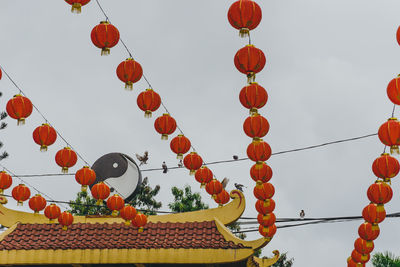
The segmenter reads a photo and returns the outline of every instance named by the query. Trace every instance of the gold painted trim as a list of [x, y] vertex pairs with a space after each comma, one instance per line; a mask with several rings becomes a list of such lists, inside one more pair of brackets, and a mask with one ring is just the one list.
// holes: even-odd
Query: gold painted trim
[[159, 263], [170, 264], [210, 264], [229, 263], [244, 260], [253, 254], [253, 249], [184, 249], [112, 249], [76, 250], [6, 250], [0, 251], [0, 261], [2, 265], [17, 264], [111, 264], [121, 264], [125, 263], [138, 264]]
[[18, 225], [18, 223], [16, 223], [10, 227], [0, 235], [0, 241], [1, 241], [9, 234], [15, 230]]
[[271, 266], [276, 263], [279, 259], [280, 255], [280, 252], [278, 250], [274, 250], [273, 252], [274, 256], [271, 258], [263, 258], [253, 257], [253, 261], [254, 261], [259, 264], [260, 267], [267, 267]]
[[242, 244], [246, 247], [250, 247], [254, 250], [261, 248], [267, 245], [271, 240], [271, 238], [265, 238], [263, 237], [259, 239], [252, 241], [243, 240], [237, 237], [221, 222], [216, 218], [214, 218], [218, 231], [224, 236], [225, 240], [230, 241], [231, 241], [236, 244]]
[[[149, 216], [147, 221], [152, 223], [160, 222], [164, 223], [169, 222], [173, 223], [180, 222], [211, 221], [217, 218], [225, 225], [229, 224], [237, 220], [243, 213], [245, 209], [245, 199], [243, 193], [237, 190], [232, 190], [230, 195], [233, 200], [225, 206], [216, 208], [198, 211], [172, 214]], [[26, 224], [27, 223], [33, 224], [35, 223], [42, 224], [49, 223], [49, 221], [44, 215], [12, 210], [7, 208], [0, 204], [0, 224], [9, 227], [18, 222]], [[74, 223], [123, 223], [124, 221], [122, 218], [105, 216], [106, 217], [74, 216]]]

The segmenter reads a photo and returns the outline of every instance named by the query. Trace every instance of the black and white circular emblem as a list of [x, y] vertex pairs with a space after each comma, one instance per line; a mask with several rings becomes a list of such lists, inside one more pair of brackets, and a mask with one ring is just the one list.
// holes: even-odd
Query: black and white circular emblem
[[112, 193], [118, 193], [122, 197], [128, 202], [133, 198], [142, 182], [142, 178], [141, 173], [138, 166], [132, 158], [125, 154], [121, 153], [110, 153], [103, 156], [96, 160], [92, 167], [96, 174], [96, 180], [94, 184], [90, 186], [90, 188], [95, 184], [100, 182], [104, 182], [109, 185]]

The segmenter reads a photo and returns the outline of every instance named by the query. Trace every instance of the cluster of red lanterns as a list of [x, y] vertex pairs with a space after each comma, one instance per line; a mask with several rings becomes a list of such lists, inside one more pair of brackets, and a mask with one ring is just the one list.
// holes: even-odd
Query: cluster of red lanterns
[[[372, 170], [377, 179], [367, 190], [367, 196], [370, 202], [362, 211], [362, 215], [365, 221], [358, 229], [359, 238], [354, 242], [354, 249], [347, 261], [349, 267], [363, 267], [370, 259], [370, 253], [374, 250], [374, 245], [373, 241], [379, 236], [380, 232], [378, 224], [382, 222], [386, 216], [384, 205], [392, 199], [393, 193], [391, 186], [391, 179], [398, 175], [400, 169], [400, 165], [398, 160], [387, 153], [384, 153], [374, 161], [372, 165]], [[395, 153], [399, 154], [400, 136], [400, 123], [396, 118], [392, 117], [382, 124], [378, 131], [378, 136], [380, 140], [385, 146], [389, 146], [391, 154]], [[400, 105], [400, 75], [390, 81], [387, 87], [387, 94], [389, 99], [396, 105]], [[397, 40], [400, 46], [400, 26], [397, 32]]]
[[[268, 120], [258, 113], [258, 110], [264, 106], [268, 99], [268, 95], [265, 89], [255, 82], [255, 75], [263, 69], [266, 63], [266, 59], [264, 53], [253, 45], [249, 44], [239, 50], [234, 57], [234, 64], [238, 71], [246, 75], [248, 84], [242, 89], [239, 95], [239, 99], [242, 105], [249, 110], [250, 116], [244, 121], [243, 128], [246, 135], [254, 140], [247, 146], [247, 156], [256, 163], [250, 168], [250, 176], [256, 183], [253, 193], [257, 199], [256, 208], [259, 214], [257, 218], [260, 225], [259, 230], [260, 234], [267, 238], [272, 238], [276, 232], [276, 218], [273, 212], [275, 208], [275, 203], [272, 198], [275, 192], [273, 185], [267, 182], [272, 178], [272, 170], [266, 162], [271, 156], [271, 147], [262, 138], [268, 134], [270, 126]], [[251, 0], [240, 0], [233, 3], [229, 9], [228, 14], [228, 19], [231, 25], [238, 30], [241, 37], [245, 37], [250, 35], [250, 31], [256, 28], [262, 20], [262, 13], [261, 9], [257, 3]]]

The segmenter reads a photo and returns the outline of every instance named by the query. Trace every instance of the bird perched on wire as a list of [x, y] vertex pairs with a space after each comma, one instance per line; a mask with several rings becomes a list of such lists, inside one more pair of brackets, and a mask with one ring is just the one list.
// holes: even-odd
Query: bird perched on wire
[[233, 155], [233, 159], [236, 160], [240, 159], [239, 158], [237, 155]]
[[168, 168], [164, 160], [162, 164], [163, 172], [163, 173], [167, 173], [168, 172]]
[[221, 183], [223, 188], [224, 189], [225, 189], [229, 181], [229, 179], [225, 177], [222, 181]]
[[183, 167], [183, 163], [181, 159], [178, 163], [178, 167], [180, 168]]
[[235, 183], [234, 184], [234, 185], [236, 188], [237, 189], [242, 192], [243, 192], [243, 187], [247, 188], [247, 187], [241, 184]]
[[304, 219], [305, 215], [305, 214], [304, 210], [301, 210], [300, 214], [300, 218], [303, 219]]
[[140, 162], [139, 166], [141, 166], [143, 164], [147, 164], [147, 161], [149, 157], [148, 156], [148, 151], [145, 151], [143, 156], [141, 156], [137, 154], [136, 155], [137, 158]]

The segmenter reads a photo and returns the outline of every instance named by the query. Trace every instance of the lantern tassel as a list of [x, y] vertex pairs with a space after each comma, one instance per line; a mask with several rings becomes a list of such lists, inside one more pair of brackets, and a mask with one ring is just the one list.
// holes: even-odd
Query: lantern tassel
[[119, 216], [118, 215], [118, 210], [113, 210], [112, 212], [112, 216], [115, 217]]
[[254, 83], [255, 81], [255, 73], [253, 72], [249, 72], [247, 75], [248, 80], [247, 78], [248, 85], [249, 84]]
[[138, 233], [142, 233], [144, 229], [143, 227], [139, 227], [138, 232]]
[[204, 188], [206, 184], [205, 183], [201, 183], [200, 188]]
[[132, 91], [133, 89], [133, 83], [130, 81], [129, 81], [125, 83], [125, 89], [129, 91]]
[[3, 195], [4, 190], [0, 188], [0, 195]]
[[168, 140], [168, 135], [166, 134], [162, 134], [161, 139], [162, 140]]
[[391, 146], [390, 150], [391, 154], [400, 154], [398, 145], [393, 145], [395, 146]]
[[68, 227], [64, 225], [62, 228], [62, 230], [66, 231], [68, 228]]
[[62, 173], [66, 174], [67, 172], [68, 174], [68, 167], [62, 167]]
[[151, 118], [152, 116], [152, 112], [150, 110], [146, 110], [144, 116], [146, 118]]
[[22, 201], [18, 201], [17, 204], [17, 206], [23, 206], [23, 202]]
[[106, 47], [102, 48], [101, 52], [101, 56], [106, 56], [110, 54], [110, 48]]
[[182, 153], [178, 153], [177, 155], [177, 159], [182, 160], [183, 158], [183, 154]]
[[258, 112], [257, 108], [251, 108], [249, 112], [250, 115], [254, 115], [254, 114], [258, 113]]
[[22, 125], [26, 124], [25, 123], [25, 118], [19, 118], [17, 121], [17, 126]]
[[96, 203], [96, 205], [101, 205], [103, 201], [102, 199], [98, 199]]
[[125, 220], [125, 225], [130, 225], [131, 223], [131, 221], [129, 220]]
[[249, 29], [247, 28], [241, 28], [239, 31], [239, 35], [241, 38], [245, 38], [245, 37], [249, 36]]
[[87, 185], [82, 185], [81, 187], [81, 191], [84, 192], [88, 191], [87, 190]]
[[190, 175], [194, 175], [196, 171], [197, 170], [190, 170], [189, 176]]
[[40, 150], [42, 152], [46, 152], [48, 148], [46, 145], [41, 145]]
[[74, 3], [72, 6], [71, 11], [72, 13], [79, 14], [81, 13], [81, 6], [83, 6], [79, 3]]

